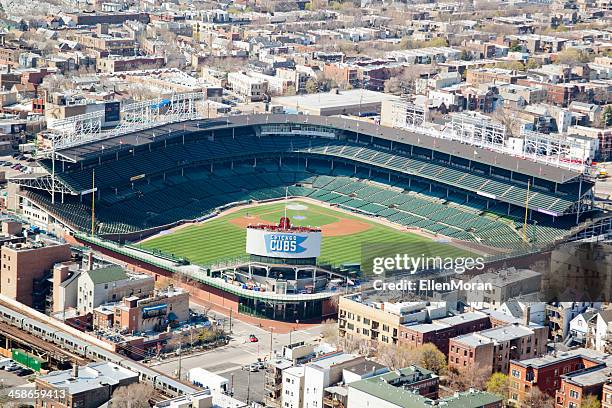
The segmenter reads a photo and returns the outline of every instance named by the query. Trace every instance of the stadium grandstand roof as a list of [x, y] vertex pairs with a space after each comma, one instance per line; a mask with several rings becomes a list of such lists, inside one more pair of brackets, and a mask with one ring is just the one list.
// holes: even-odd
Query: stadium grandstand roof
[[416, 146], [459, 157], [463, 157], [489, 165], [559, 183], [564, 183], [581, 176], [580, 172], [557, 166], [492, 151], [471, 145], [396, 128], [385, 127], [367, 122], [334, 117], [326, 117], [310, 115], [259, 114], [257, 115], [245, 115], [203, 120], [195, 120], [169, 124], [128, 134], [111, 137], [57, 150], [56, 154], [72, 161], [81, 161], [134, 146], [138, 146], [165, 139], [173, 139], [185, 133], [201, 131], [285, 123], [318, 125], [380, 138]]

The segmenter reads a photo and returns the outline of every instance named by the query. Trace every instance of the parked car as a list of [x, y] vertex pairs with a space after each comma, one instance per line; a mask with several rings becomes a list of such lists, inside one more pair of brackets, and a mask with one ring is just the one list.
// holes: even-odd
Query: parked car
[[248, 367], [248, 371], [253, 372], [258, 372], [259, 370], [259, 368], [257, 364], [250, 364]]
[[13, 373], [21, 377], [26, 376], [33, 374], [33, 370], [26, 368], [21, 368], [16, 371]]
[[10, 365], [5, 366], [4, 370], [9, 372], [13, 372], [19, 370], [20, 368], [19, 366], [14, 363], [12, 364], [8, 364]]

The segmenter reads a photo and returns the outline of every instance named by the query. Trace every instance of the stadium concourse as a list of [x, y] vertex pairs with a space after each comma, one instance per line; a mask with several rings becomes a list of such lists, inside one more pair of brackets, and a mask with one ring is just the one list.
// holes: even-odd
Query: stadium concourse
[[509, 156], [453, 141], [343, 119], [284, 115], [250, 115], [167, 125], [113, 138], [93, 141], [57, 150], [55, 167], [49, 158], [41, 160], [42, 166], [55, 175], [64, 192], [55, 194], [55, 204], [43, 181], [49, 174], [11, 181], [20, 185], [18, 196], [22, 211], [32, 207], [48, 213], [52, 219], [76, 231], [89, 231], [91, 227], [91, 189], [96, 189], [95, 234], [124, 242], [137, 240], [187, 220], [202, 219], [229, 205], [293, 196], [310, 198], [406, 226], [416, 227], [441, 236], [503, 248], [524, 246], [526, 239], [521, 229], [528, 204], [528, 239], [533, 244], [545, 244], [561, 238], [578, 222], [589, 216], [588, 202], [593, 184], [569, 169]]

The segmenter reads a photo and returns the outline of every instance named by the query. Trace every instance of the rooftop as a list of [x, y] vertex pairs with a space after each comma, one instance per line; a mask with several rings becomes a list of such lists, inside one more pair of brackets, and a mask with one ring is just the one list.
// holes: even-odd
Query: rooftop
[[53, 387], [64, 388], [68, 394], [73, 395], [109, 386], [114, 386], [125, 380], [132, 380], [136, 382], [138, 378], [138, 374], [116, 364], [108, 362], [90, 363], [89, 365], [78, 368], [78, 375], [74, 378], [72, 370], [60, 371], [55, 371], [40, 377], [37, 380], [48, 384]]

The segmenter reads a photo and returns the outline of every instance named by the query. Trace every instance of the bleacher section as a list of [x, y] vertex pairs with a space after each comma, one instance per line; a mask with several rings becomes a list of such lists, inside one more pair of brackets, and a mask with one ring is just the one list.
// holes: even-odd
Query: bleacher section
[[[64, 170], [56, 173], [60, 180], [75, 192], [85, 191], [91, 188], [94, 168], [96, 186], [103, 188], [115, 188], [130, 184], [133, 177], [148, 176], [168, 172], [180, 167], [195, 166], [206, 163], [240, 159], [251, 157], [306, 156], [341, 159], [393, 171], [420, 179], [427, 182], [481, 196], [493, 200], [523, 207], [527, 201], [528, 183], [487, 173], [476, 166], [468, 167], [461, 163], [433, 160], [422, 155], [405, 151], [387, 150], [377, 146], [358, 144], [343, 140], [334, 140], [301, 136], [275, 136], [257, 137], [253, 134], [243, 134], [235, 138], [220, 138], [213, 140], [201, 138], [182, 144], [172, 144], [145, 151], [123, 150], [102, 161], [87, 164], [79, 163], [65, 165]], [[532, 185], [529, 194], [529, 208], [550, 213], [562, 214], [578, 201], [578, 190], [560, 188], [556, 191], [542, 185]], [[340, 194], [352, 194], [348, 185], [347, 190], [339, 191]], [[43, 161], [42, 165], [50, 169], [50, 161]], [[350, 175], [338, 173], [336, 169], [332, 175]]]
[[[103, 235], [129, 233], [175, 223], [181, 220], [193, 220], [213, 213], [215, 209], [228, 203], [282, 198], [286, 195], [308, 197], [409, 227], [416, 227], [452, 238], [506, 248], [525, 244], [519, 229], [523, 226], [520, 220], [498, 214], [491, 208], [485, 212], [482, 200], [476, 198], [467, 203], [464, 196], [436, 198], [422, 185], [414, 182], [411, 187], [402, 182], [382, 184], [346, 176], [331, 176], [329, 169], [313, 166], [306, 168], [298, 165], [280, 166], [265, 161], [261, 166], [236, 166], [232, 168], [220, 168], [211, 172], [205, 167], [194, 168], [155, 179], [135, 181], [133, 186], [104, 191], [96, 205], [96, 232]], [[23, 195], [77, 230], [89, 231], [91, 227], [91, 207], [70, 198], [61, 205], [53, 206], [47, 193], [28, 191]], [[549, 242], [563, 235], [568, 224], [559, 219], [555, 225], [547, 224], [543, 218], [535, 233], [539, 242]], [[116, 162], [116, 166], [126, 166], [131, 163]], [[118, 171], [111, 166], [106, 172]]]

